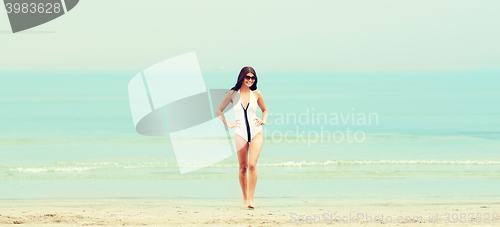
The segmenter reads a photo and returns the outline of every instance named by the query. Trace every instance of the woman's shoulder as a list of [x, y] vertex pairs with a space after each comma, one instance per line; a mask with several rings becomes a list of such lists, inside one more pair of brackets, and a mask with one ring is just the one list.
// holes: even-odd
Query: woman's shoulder
[[236, 96], [238, 92], [237, 90], [230, 89], [226, 92], [225, 96], [231, 99], [231, 103], [235, 97]]
[[229, 89], [226, 93], [226, 95], [235, 95], [238, 91], [237, 90]]
[[255, 95], [260, 97], [261, 95], [262, 97], [262, 93], [258, 90], [257, 89], [252, 91]]

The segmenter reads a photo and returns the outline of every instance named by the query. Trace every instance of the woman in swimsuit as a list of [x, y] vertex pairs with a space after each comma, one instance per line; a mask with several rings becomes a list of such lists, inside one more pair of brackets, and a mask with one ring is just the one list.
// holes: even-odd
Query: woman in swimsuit
[[[243, 194], [244, 202], [243, 207], [254, 209], [253, 198], [257, 180], [257, 173], [256, 164], [262, 147], [263, 139], [262, 126], [266, 123], [268, 112], [261, 92], [257, 90], [257, 78], [255, 70], [251, 67], [243, 67], [240, 72], [236, 84], [225, 96], [218, 107], [216, 112], [220, 119], [230, 128], [235, 128], [235, 143], [238, 155], [239, 165], [239, 181]], [[236, 122], [232, 123], [227, 121], [222, 112], [231, 101], [236, 117]], [[262, 119], [257, 118], [256, 114], [257, 104], [262, 111]], [[248, 179], [247, 178], [247, 169], [249, 170]]]

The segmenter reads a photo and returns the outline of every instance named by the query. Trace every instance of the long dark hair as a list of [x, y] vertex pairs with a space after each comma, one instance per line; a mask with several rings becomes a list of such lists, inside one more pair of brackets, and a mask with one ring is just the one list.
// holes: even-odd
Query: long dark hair
[[243, 67], [240, 72], [236, 83], [234, 87], [230, 89], [236, 91], [240, 89], [243, 83], [244, 79], [244, 78], [248, 73], [252, 73], [255, 77], [255, 80], [253, 84], [250, 88], [250, 90], [256, 90], [257, 88], [257, 76], [255, 71], [252, 67], [249, 66]]

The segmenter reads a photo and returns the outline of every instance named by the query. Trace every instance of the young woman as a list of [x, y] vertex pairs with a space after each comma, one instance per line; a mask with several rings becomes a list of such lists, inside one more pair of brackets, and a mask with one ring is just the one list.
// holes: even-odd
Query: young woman
[[[235, 145], [237, 150], [239, 163], [239, 180], [243, 195], [244, 202], [242, 207], [254, 208], [253, 202], [253, 198], [257, 180], [257, 173], [256, 164], [261, 151], [263, 140], [262, 126], [266, 123], [268, 112], [261, 92], [257, 90], [257, 78], [255, 70], [251, 67], [246, 66], [242, 68], [239, 74], [236, 84], [224, 97], [217, 109], [217, 114], [224, 124], [231, 128], [235, 128]], [[231, 101], [236, 117], [236, 121], [232, 123], [227, 121], [222, 112]], [[259, 106], [262, 112], [262, 119], [259, 119], [256, 114], [257, 106]]]

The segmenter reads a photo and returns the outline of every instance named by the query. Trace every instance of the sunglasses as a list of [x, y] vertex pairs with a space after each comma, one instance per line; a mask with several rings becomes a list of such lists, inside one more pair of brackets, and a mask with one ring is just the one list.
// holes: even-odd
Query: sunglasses
[[255, 76], [249, 76], [247, 75], [243, 78], [250, 80], [251, 79], [256, 80], [257, 77]]

